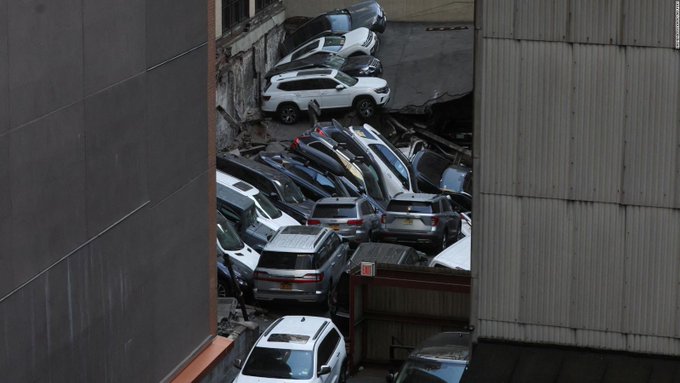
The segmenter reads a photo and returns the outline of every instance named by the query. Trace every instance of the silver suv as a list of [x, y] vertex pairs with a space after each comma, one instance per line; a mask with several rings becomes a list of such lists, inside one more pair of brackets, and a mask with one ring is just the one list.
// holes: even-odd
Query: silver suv
[[320, 225], [328, 228], [338, 233], [341, 238], [349, 242], [351, 247], [356, 247], [359, 243], [371, 241], [374, 230], [379, 229], [380, 218], [375, 209], [368, 201], [365, 197], [331, 197], [321, 199], [316, 202], [310, 216], [307, 221], [307, 225]]
[[348, 244], [342, 242], [338, 235], [326, 228], [318, 226], [289, 226], [279, 229], [269, 243], [264, 247], [254, 274], [254, 298], [261, 301], [282, 300], [292, 300], [302, 302], [313, 302], [322, 303], [326, 302], [333, 286], [338, 280], [347, 262], [347, 256]]
[[461, 228], [461, 222], [460, 215], [452, 209], [449, 197], [442, 195], [418, 193], [403, 193], [396, 196], [390, 201], [385, 212], [381, 218], [381, 229], [376, 234], [377, 239], [383, 242], [393, 242], [424, 246], [433, 252], [439, 252], [458, 239]]

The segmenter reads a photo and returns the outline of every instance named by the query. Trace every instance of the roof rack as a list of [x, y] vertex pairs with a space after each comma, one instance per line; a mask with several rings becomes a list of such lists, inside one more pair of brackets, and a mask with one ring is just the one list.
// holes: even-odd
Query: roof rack
[[316, 340], [320, 335], [323, 330], [327, 327], [329, 322], [328, 321], [324, 321], [324, 322], [321, 326], [317, 331], [313, 337], [312, 340]]

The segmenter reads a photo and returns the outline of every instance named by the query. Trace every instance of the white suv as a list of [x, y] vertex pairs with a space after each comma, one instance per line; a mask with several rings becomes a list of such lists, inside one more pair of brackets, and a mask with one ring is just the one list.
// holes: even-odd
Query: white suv
[[334, 324], [327, 318], [308, 316], [285, 316], [275, 321], [259, 338], [243, 364], [236, 360], [237, 367], [242, 368], [234, 383], [277, 382], [303, 381], [318, 383], [326, 382], [331, 383], [344, 383], [346, 379], [346, 352], [344, 339]]
[[376, 106], [382, 106], [390, 100], [390, 90], [385, 79], [373, 77], [364, 77], [356, 78], [334, 69], [311, 69], [291, 72], [273, 76], [271, 81], [262, 94], [262, 111], [267, 112], [276, 112], [280, 120], [287, 125], [297, 122], [300, 110], [307, 110], [310, 101], [315, 99], [321, 109], [333, 109], [354, 107], [361, 117], [366, 118], [372, 117], [376, 111]]

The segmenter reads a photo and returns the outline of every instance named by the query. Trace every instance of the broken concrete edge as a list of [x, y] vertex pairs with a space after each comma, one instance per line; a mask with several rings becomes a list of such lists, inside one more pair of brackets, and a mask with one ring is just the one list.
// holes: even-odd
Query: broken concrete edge
[[220, 336], [215, 336], [211, 343], [192, 360], [171, 382], [173, 383], [198, 382], [212, 370], [225, 356], [234, 346], [234, 340], [225, 338]]

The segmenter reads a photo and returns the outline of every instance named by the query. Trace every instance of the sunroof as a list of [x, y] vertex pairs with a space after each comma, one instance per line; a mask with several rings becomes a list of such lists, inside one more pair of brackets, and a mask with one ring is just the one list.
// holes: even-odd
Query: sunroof
[[249, 185], [243, 182], [240, 181], [232, 185], [240, 190], [245, 191], [251, 190], [249, 189], [253, 188]]
[[292, 343], [305, 344], [309, 340], [309, 336], [304, 335], [286, 334], [271, 334], [268, 339], [269, 342], [275, 342]]

